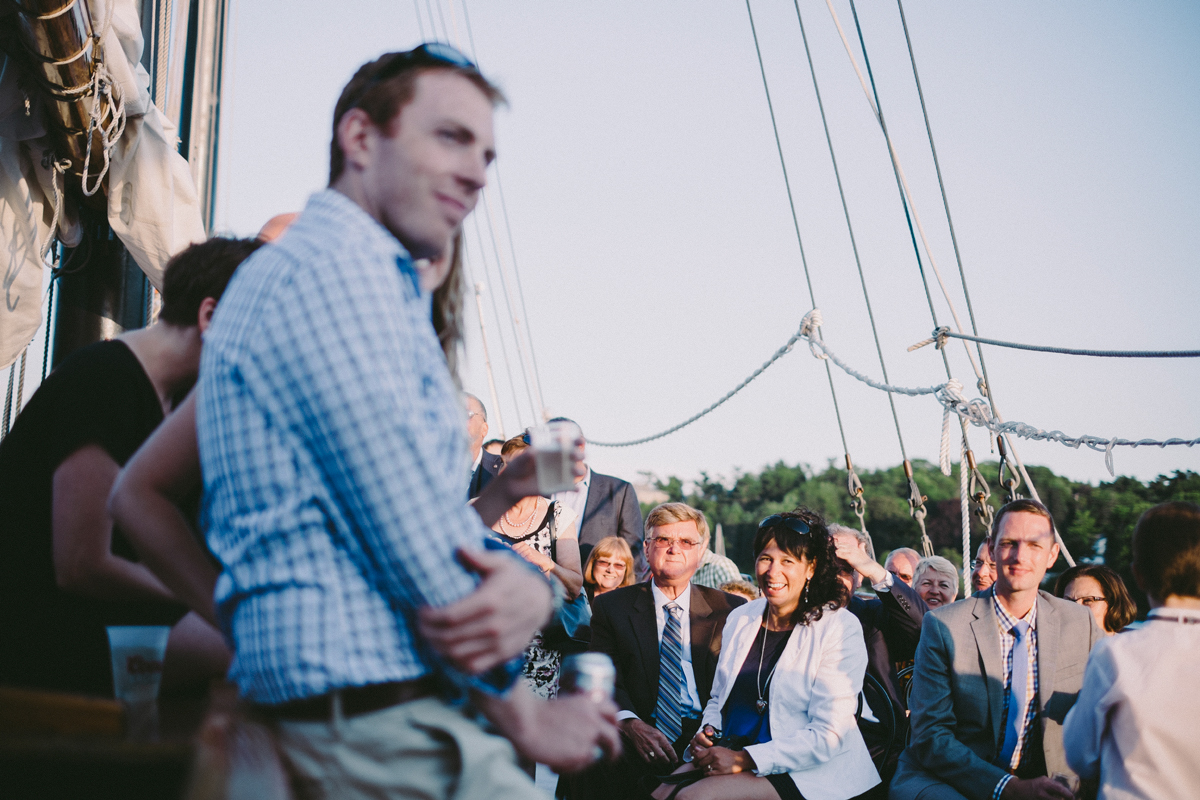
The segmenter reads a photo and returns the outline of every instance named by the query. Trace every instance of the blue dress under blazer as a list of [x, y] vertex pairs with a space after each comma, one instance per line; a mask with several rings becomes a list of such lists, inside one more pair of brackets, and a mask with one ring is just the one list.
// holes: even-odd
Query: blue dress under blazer
[[[860, 622], [845, 608], [825, 612], [817, 622], [795, 627], [779, 660], [768, 690], [768, 712], [772, 741], [746, 747], [761, 775], [788, 772], [806, 800], [847, 800], [863, 793], [881, 782], [856, 722], [857, 701], [867, 666], [867, 654]], [[723, 646], [713, 681], [711, 697], [705, 708], [703, 723], [722, 728], [722, 711], [740, 669], [759, 633], [767, 600], [761, 598], [733, 610], [726, 621]]]

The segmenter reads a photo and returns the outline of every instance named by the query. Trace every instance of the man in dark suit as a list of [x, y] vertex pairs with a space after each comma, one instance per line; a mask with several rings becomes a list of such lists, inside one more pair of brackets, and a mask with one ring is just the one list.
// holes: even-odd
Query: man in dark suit
[[1023, 498], [1006, 505], [995, 515], [990, 546], [997, 567], [996, 582], [983, 593], [930, 611], [925, 617], [917, 652], [911, 699], [911, 742], [902, 755], [888, 796], [893, 800], [1000, 800], [1073, 798], [1073, 791], [1054, 779], [1079, 783], [1065, 760], [1062, 723], [1078, 696], [1091, 647], [1104, 637], [1087, 608], [1040, 591], [1038, 586], [1059, 555], [1052, 518], [1041, 503]]
[[[872, 557], [868, 537], [864, 532], [841, 525], [829, 525], [837, 546], [837, 556], [846, 563], [839, 576], [852, 592], [848, 608], [860, 620], [868, 654], [868, 673], [880, 683], [891, 702], [897, 723], [896, 737], [891, 741], [867, 741], [874, 758], [886, 747], [895, 746], [894, 751], [882, 766], [881, 773], [886, 782], [895, 768], [907, 728], [907, 704], [896, 677], [896, 664], [912, 660], [919, 641], [923, 617], [928, 608], [917, 592], [882, 566]], [[876, 593], [876, 598], [864, 598], [854, 593], [863, 579], [869, 581]]]
[[469, 484], [468, 499], [472, 499], [478, 496], [491, 480], [501, 470], [502, 458], [483, 449], [483, 443], [488, 433], [487, 412], [481, 401], [475, 395], [464, 393], [467, 415], [467, 425], [470, 449], [473, 461], [472, 473]]
[[[594, 472], [589, 466], [584, 476], [576, 479], [576, 487], [572, 490], [556, 493], [552, 499], [575, 510], [579, 521], [579, 542], [581, 563], [585, 564], [592, 548], [602, 539], [609, 536], [618, 536], [626, 541], [634, 556], [636, 575], [640, 578], [646, 574], [646, 562], [643, 547], [643, 524], [639, 502], [631, 484], [618, 478]], [[550, 422], [574, 422], [560, 416]]]
[[708, 525], [702, 513], [680, 502], [657, 506], [647, 517], [645, 542], [651, 581], [601, 594], [593, 604], [592, 649], [609, 654], [616, 666], [615, 698], [626, 749], [616, 765], [599, 765], [576, 782], [575, 797], [620, 798], [639, 796], [638, 781], [646, 775], [669, 773], [678, 763], [683, 751], [697, 728], [701, 712], [708, 701], [720, 649], [726, 616], [745, 599], [689, 583], [709, 542]]

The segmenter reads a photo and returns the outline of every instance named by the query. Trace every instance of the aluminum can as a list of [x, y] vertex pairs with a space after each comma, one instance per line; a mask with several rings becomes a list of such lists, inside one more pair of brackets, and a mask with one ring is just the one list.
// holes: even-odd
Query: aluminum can
[[560, 680], [560, 692], [570, 694], [583, 694], [598, 702], [612, 699], [615, 681], [615, 668], [611, 659], [608, 655], [596, 652], [587, 652], [567, 656], [563, 661]]

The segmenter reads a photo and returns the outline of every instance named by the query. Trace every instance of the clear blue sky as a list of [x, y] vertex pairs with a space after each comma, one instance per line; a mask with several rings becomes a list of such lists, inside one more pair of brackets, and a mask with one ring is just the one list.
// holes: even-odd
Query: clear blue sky
[[[504, 191], [546, 403], [553, 413], [572, 416], [597, 440], [629, 439], [656, 432], [697, 412], [738, 383], [788, 338], [810, 307], [744, 3], [574, 3], [466, 0], [476, 57], [512, 100], [496, 119]], [[1034, 343], [1101, 348], [1200, 349], [1196, 310], [1200, 289], [1200, 6], [1190, 2], [982, 4], [926, 1], [905, 7], [980, 330], [983, 335]], [[338, 91], [359, 64], [388, 50], [410, 48], [434, 28], [470, 48], [461, 0], [395, 2], [293, 3], [285, 15], [269, 4], [234, 0], [224, 111], [217, 228], [249, 235], [273, 214], [297, 208], [326, 181], [330, 113]], [[884, 145], [824, 2], [800, 1], [890, 376], [895, 384], [930, 385], [945, 379], [935, 350], [905, 351], [933, 328]], [[838, 353], [874, 377], [880, 372], [792, 5], [780, 0], [753, 3], [825, 337]], [[984, 353], [1004, 416], [1068, 433], [1131, 438], [1200, 436], [1200, 362], [1082, 359], [990, 349]], [[800, 347], [720, 410], [682, 432], [648, 446], [589, 452], [594, 467], [632, 479], [642, 470], [691, 479], [702, 471], [727, 476], [781, 459], [821, 466], [843, 456], [823, 367]], [[938, 261], [965, 321], [966, 314], [896, 5], [859, 3], [863, 30], [887, 119]], [[892, 466], [901, 458], [885, 396], [835, 373], [851, 454], [862, 467]], [[502, 411], [508, 434], [533, 421], [507, 321], [498, 323], [484, 299]], [[896, 399], [909, 456], [936, 460], [942, 409], [931, 399]], [[1022, 443], [1024, 460], [1085, 481], [1107, 478], [1102, 454], [1045, 443]], [[1177, 469], [1200, 470], [1200, 448], [1118, 450], [1117, 472], [1145, 478]], [[490, 406], [476, 319], [472, 312], [464, 383]], [[504, 300], [483, 215], [484, 261], [468, 221], [469, 262], [476, 279], [489, 270], [498, 305]], [[962, 348], [950, 351], [954, 375], [973, 384]], [[517, 387], [512, 391], [496, 337], [503, 330]], [[849, 36], [856, 41], [849, 3], [833, 3]], [[987, 459], [987, 437], [975, 429], [974, 450]], [[944, 300], [934, 298], [940, 320], [950, 317]]]

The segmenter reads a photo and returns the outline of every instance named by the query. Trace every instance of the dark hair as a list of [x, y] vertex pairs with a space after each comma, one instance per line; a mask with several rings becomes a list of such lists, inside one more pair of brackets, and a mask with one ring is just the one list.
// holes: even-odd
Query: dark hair
[[530, 446], [526, 438], [527, 434], [523, 434], [510, 438], [503, 443], [500, 456], [505, 457], [512, 453], [519, 452]]
[[159, 319], [176, 327], [196, 326], [201, 303], [207, 298], [219, 300], [235, 270], [246, 258], [264, 244], [260, 240], [215, 237], [204, 242], [191, 245], [173, 257], [167, 264], [163, 280], [162, 303]]
[[1005, 516], [1014, 513], [1029, 513], [1046, 519], [1049, 523], [1052, 535], [1056, 539], [1056, 527], [1052, 516], [1046, 506], [1034, 499], [1022, 498], [1010, 502], [1004, 505], [996, 512], [989, 537], [989, 541], [994, 540], [1001, 527], [1001, 523]]
[[433, 64], [423, 60], [414, 60], [409, 67], [401, 67], [394, 76], [376, 82], [376, 76], [383, 71], [396, 69], [395, 59], [404, 58], [406, 53], [392, 52], [384, 55], [360, 67], [341, 92], [333, 114], [329, 183], [333, 184], [343, 173], [345, 166], [344, 154], [338, 142], [337, 127], [342, 117], [353, 108], [361, 108], [375, 126], [389, 135], [393, 134], [393, 122], [403, 107], [413, 100], [417, 79], [423, 72], [444, 71], [460, 75], [470, 81], [495, 105], [504, 102], [504, 95], [476, 69], [445, 64]]
[[849, 591], [838, 577], [840, 566], [835, 543], [822, 517], [816, 512], [804, 507], [778, 515], [785, 520], [792, 519], [801, 521], [808, 525], [809, 533], [805, 534], [794, 530], [786, 524], [779, 522], [758, 528], [754, 543], [755, 561], [772, 541], [780, 549], [796, 558], [802, 558], [814, 564], [814, 572], [793, 615], [793, 621], [799, 625], [807, 625], [820, 620], [826, 609], [833, 610], [846, 605], [849, 599]]
[[1099, 583], [1107, 604], [1107, 609], [1104, 620], [1104, 628], [1110, 632], [1118, 632], [1134, 621], [1136, 617], [1136, 606], [1120, 576], [1107, 566], [1099, 565], [1080, 564], [1065, 571], [1057, 579], [1054, 590], [1055, 596], [1062, 598], [1067, 588], [1072, 582], [1081, 577], [1091, 577]]
[[1195, 598], [1200, 597], [1200, 505], [1188, 502], [1169, 502], [1154, 506], [1141, 515], [1134, 530], [1132, 544], [1132, 566], [1139, 583], [1148, 595], [1161, 603], [1172, 595]]

